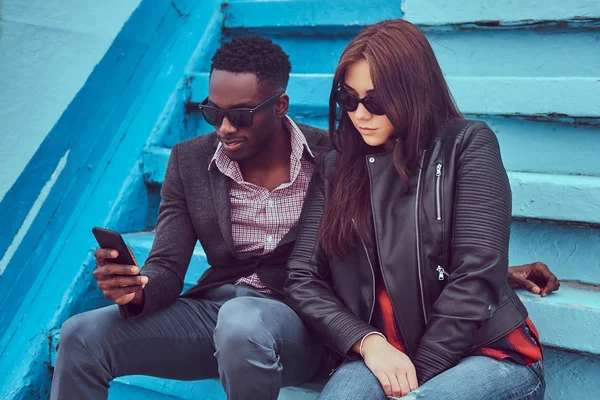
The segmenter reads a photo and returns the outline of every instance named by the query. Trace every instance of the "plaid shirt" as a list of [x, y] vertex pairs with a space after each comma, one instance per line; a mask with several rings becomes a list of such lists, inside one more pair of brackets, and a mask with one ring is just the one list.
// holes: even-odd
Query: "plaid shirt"
[[[253, 255], [263, 255], [272, 252], [280, 241], [297, 222], [300, 215], [304, 200], [314, 169], [313, 161], [303, 158], [305, 149], [310, 159], [314, 158], [303, 134], [296, 124], [287, 115], [283, 121], [291, 136], [290, 181], [282, 184], [272, 191], [245, 181], [244, 180], [238, 163], [228, 158], [222, 144], [219, 144], [209, 166], [214, 162], [219, 171], [231, 179], [230, 185], [232, 236], [235, 251], [241, 253], [249, 253]], [[272, 292], [261, 282], [256, 273], [240, 279], [235, 284], [244, 284], [252, 287], [262, 293], [268, 294]]]

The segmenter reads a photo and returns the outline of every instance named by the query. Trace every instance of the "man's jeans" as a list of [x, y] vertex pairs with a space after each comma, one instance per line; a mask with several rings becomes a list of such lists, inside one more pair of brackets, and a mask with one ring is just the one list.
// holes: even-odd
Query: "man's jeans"
[[[508, 360], [500, 361], [486, 356], [472, 356], [464, 359], [456, 366], [433, 378], [401, 399], [406, 400], [473, 400], [544, 399], [545, 385], [541, 361], [529, 367], [517, 364]], [[337, 370], [321, 393], [319, 400], [349, 399], [358, 400], [368, 399], [379, 400], [388, 400], [378, 380], [362, 361], [353, 361], [345, 364]]]
[[225, 285], [208, 292], [204, 299], [178, 299], [172, 306], [147, 316], [129, 320], [121, 319], [116, 305], [77, 315], [66, 321], [62, 327], [51, 392], [51, 399], [105, 399], [111, 379], [126, 375], [147, 375], [181, 380], [220, 379], [229, 399], [277, 399], [281, 386], [294, 385], [311, 379], [318, 367], [323, 351], [318, 341], [308, 333], [299, 317], [284, 303], [270, 298], [246, 286]]

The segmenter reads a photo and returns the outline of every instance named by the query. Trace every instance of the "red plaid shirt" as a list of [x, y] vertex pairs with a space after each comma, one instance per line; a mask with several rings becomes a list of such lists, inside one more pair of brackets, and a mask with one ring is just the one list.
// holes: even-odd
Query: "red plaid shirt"
[[[468, 354], [470, 356], [481, 355], [486, 356], [500, 360], [507, 359], [511, 359], [516, 362], [528, 366], [539, 361], [542, 357], [542, 348], [538, 333], [532, 321], [528, 317], [524, 324], [516, 328], [505, 336], [483, 348], [474, 351]], [[377, 283], [377, 303], [379, 310], [378, 320], [380, 321], [378, 325], [385, 335], [389, 343], [400, 351], [405, 352], [404, 344], [398, 332], [390, 298], [381, 277]]]
[[[271, 253], [280, 241], [297, 222], [300, 215], [304, 200], [314, 169], [313, 161], [303, 158], [305, 149], [310, 158], [314, 157], [301, 130], [289, 117], [285, 117], [283, 121], [291, 136], [290, 175], [290, 180], [271, 191], [265, 188], [244, 181], [241, 171], [237, 162], [230, 160], [225, 153], [223, 146], [219, 144], [209, 166], [215, 161], [218, 170], [231, 179], [230, 186], [232, 236], [235, 251], [241, 253], [249, 253], [253, 255], [261, 255]], [[239, 279], [235, 284], [244, 284], [250, 286], [263, 293], [270, 293], [269, 289], [261, 282], [256, 274]]]

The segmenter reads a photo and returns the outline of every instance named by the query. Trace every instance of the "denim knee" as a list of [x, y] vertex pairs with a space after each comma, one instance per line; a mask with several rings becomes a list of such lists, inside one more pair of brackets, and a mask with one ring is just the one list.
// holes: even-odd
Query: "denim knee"
[[384, 400], [388, 398], [385, 394], [379, 381], [362, 360], [356, 361], [349, 361], [340, 366], [326, 384], [318, 398], [320, 400], [354, 399], [359, 400], [363, 400], [368, 399], [373, 400], [377, 399]]
[[86, 348], [86, 341], [85, 328], [82, 323], [82, 319], [80, 315], [75, 315], [66, 320], [63, 324], [60, 330], [60, 334], [58, 346], [59, 350], [63, 353], [81, 350]]
[[91, 349], [101, 346], [100, 342], [104, 335], [100, 333], [101, 327], [91, 319], [88, 313], [73, 316], [63, 323], [60, 332], [58, 347], [58, 351], [60, 355], [68, 364], [75, 365], [86, 365], [99, 363], [103, 354], [93, 353]]
[[276, 355], [275, 350], [275, 340], [262, 321], [262, 311], [259, 303], [260, 299], [249, 297], [239, 297], [228, 301], [221, 307], [214, 332], [214, 339], [217, 357], [221, 365], [223, 362], [239, 364], [256, 357], [260, 354], [274, 359]]

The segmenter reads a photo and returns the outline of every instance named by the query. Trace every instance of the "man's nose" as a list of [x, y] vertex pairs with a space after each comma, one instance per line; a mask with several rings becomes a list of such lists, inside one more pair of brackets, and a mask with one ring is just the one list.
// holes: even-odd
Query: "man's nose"
[[230, 122], [227, 117], [224, 117], [221, 124], [218, 128], [218, 130], [219, 134], [224, 135], [232, 134], [237, 132], [237, 128], [233, 125]]

